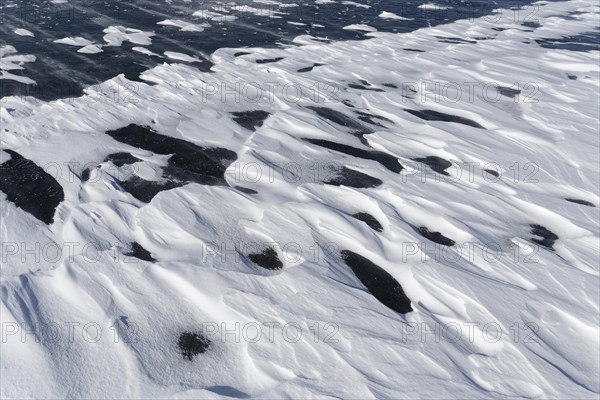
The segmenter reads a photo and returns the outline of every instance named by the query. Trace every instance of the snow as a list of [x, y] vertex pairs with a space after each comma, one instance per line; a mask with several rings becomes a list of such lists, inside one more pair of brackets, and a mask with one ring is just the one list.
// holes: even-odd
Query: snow
[[90, 44], [83, 47], [78, 50], [79, 53], [93, 54], [97, 54], [98, 53], [103, 52], [103, 51], [100, 46], [94, 44]]
[[211, 25], [205, 24], [201, 24], [201, 25], [189, 23], [181, 20], [174, 20], [168, 19], [159, 22], [156, 24], [162, 25], [179, 27], [181, 31], [188, 32], [202, 32], [206, 28]]
[[87, 46], [93, 44], [93, 42], [89, 40], [82, 37], [66, 37], [66, 38], [54, 40], [54, 43], [63, 44], [73, 46]]
[[150, 45], [152, 41], [153, 32], [144, 32], [137, 29], [120, 26], [111, 26], [103, 30], [104, 34], [104, 40], [108, 46], [121, 46], [124, 41], [128, 41], [132, 43], [144, 46]]
[[[487, 398], [491, 397], [598, 398], [599, 364], [599, 152], [598, 135], [600, 70], [597, 51], [581, 52], [540, 47], [534, 40], [594, 31], [600, 9], [588, 0], [539, 3], [536, 15], [541, 27], [527, 33], [506, 9], [493, 21], [484, 17], [398, 34], [371, 31], [369, 40], [322, 43], [305, 34], [286, 47], [244, 49], [251, 54], [235, 58], [238, 49], [219, 49], [210, 57], [214, 65], [209, 73], [182, 63], [165, 63], [143, 73], [141, 82], [131, 82], [121, 75], [88, 90], [85, 96], [46, 103], [29, 97], [5, 97], [0, 105], [1, 146], [33, 161], [57, 178], [66, 195], [48, 226], [0, 195], [2, 250], [2, 396], [10, 398], [219, 398], [226, 397], [295, 398]], [[119, 181], [132, 174], [155, 180], [170, 156], [118, 142], [104, 132], [134, 124], [150, 126], [159, 133], [203, 146], [230, 149], [239, 156], [224, 173], [229, 187], [192, 184], [161, 192], [145, 204], [123, 190]], [[339, 257], [340, 250], [350, 250], [376, 263], [401, 284], [415, 311], [401, 315], [376, 300]], [[395, 156], [405, 168], [397, 174], [378, 162], [329, 150], [303, 139], [321, 139]], [[346, 166], [384, 181], [376, 188], [323, 185], [332, 164]], [[112, 26], [104, 31], [107, 45], [138, 44], [133, 50], [149, 55], [152, 33]], [[212, 340], [209, 350], [190, 361], [178, 354], [177, 342], [180, 332], [203, 330]], [[241, 256], [258, 249], [269, 242], [284, 263], [281, 271], [264, 271]], [[311, 107], [327, 107], [369, 128], [362, 144], [352, 128], [321, 117]], [[3, 45], [0, 49], [2, 77], [36, 59]], [[253, 131], [235, 122], [230, 112], [264, 110], [271, 114]], [[559, 237], [551, 249], [536, 245], [530, 224], [542, 225]], [[424, 239], [415, 228], [422, 225], [457, 242], [450, 248]], [[435, 156], [453, 162], [445, 176], [414, 159]], [[119, 168], [104, 158], [116, 152], [131, 153], [142, 161]], [[158, 261], [148, 262], [126, 256], [127, 244], [137, 242]], [[378, 233], [351, 216], [359, 211], [371, 214], [384, 228]], [[199, 61], [187, 54], [164, 52], [170, 60]], [[60, 43], [91, 46], [76, 36]], [[49, 340], [48, 328], [59, 325], [57, 340]], [[586, 200], [596, 207], [569, 202], [566, 198]], [[80, 178], [85, 168], [94, 170], [86, 182]], [[309, 73], [298, 70], [318, 63]], [[263, 335], [254, 341], [256, 326]], [[256, 190], [254, 195], [233, 187]], [[575, 19], [562, 18], [576, 11]]]
[[195, 57], [193, 57], [183, 53], [167, 51], [168, 52], [164, 52], [164, 55], [169, 58], [181, 61], [190, 62], [197, 62], [201, 61], [201, 60]]
[[20, 36], [26, 36], [33, 37], [35, 36], [31, 31], [21, 28], [14, 30], [14, 33]]
[[403, 20], [413, 20], [410, 18], [403, 17], [391, 12], [383, 11], [378, 16], [383, 19]]
[[368, 25], [364, 24], [352, 24], [347, 26], [346, 26], [342, 29], [349, 30], [360, 31], [371, 32], [375, 32], [378, 30], [377, 29]]

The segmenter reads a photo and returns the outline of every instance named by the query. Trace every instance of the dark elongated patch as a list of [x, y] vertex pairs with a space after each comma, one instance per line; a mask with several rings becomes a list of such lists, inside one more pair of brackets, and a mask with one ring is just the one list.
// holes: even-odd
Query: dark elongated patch
[[271, 270], [279, 270], [283, 268], [283, 263], [279, 259], [277, 253], [274, 249], [270, 248], [266, 248], [263, 252], [259, 253], [249, 254], [248, 257], [252, 262], [266, 269]]
[[238, 57], [246, 55], [253, 54], [249, 52], [236, 52], [235, 54], [234, 52], [234, 57]]
[[354, 111], [359, 115], [358, 119], [362, 121], [379, 127], [384, 127], [385, 129], [385, 126], [380, 123], [375, 121], [375, 120], [384, 121], [389, 123], [393, 122], [387, 118], [382, 116], [376, 115], [361, 111]]
[[346, 250], [342, 250], [341, 255], [344, 261], [351, 269], [355, 275], [374, 297], [387, 307], [399, 313], [404, 314], [413, 311], [410, 300], [405, 294], [401, 286], [389, 273], [366, 258], [356, 253]]
[[168, 181], [158, 182], [145, 180], [137, 176], [132, 176], [130, 179], [120, 182], [121, 187], [135, 198], [143, 202], [148, 203], [159, 193], [166, 190], [169, 190], [183, 186], [185, 182]]
[[284, 59], [284, 57], [276, 57], [278, 58], [265, 59], [261, 59], [254, 61], [259, 64], [274, 63], [280, 61]]
[[235, 186], [235, 190], [236, 189], [246, 194], [257, 194], [258, 192], [252, 189], [239, 186]]
[[255, 131], [257, 127], [261, 127], [266, 119], [270, 116], [269, 112], [258, 110], [254, 111], [232, 112], [233, 120], [241, 126], [249, 130]]
[[194, 357], [198, 355], [206, 352], [210, 346], [211, 342], [210, 340], [200, 333], [196, 333], [187, 331], [180, 334], [177, 344], [179, 349], [182, 356], [190, 361], [192, 361]]
[[34, 216], [34, 217], [47, 224], [51, 224], [53, 222], [56, 209], [60, 203], [64, 200], [64, 192], [61, 186], [53, 177], [32, 161], [25, 158], [15, 151], [9, 150], [3, 150], [11, 156], [11, 159], [5, 162], [0, 165], [0, 190], [6, 194], [7, 200], [13, 203], [18, 207]]
[[515, 89], [509, 87], [497, 86], [496, 88], [498, 92], [502, 95], [507, 97], [514, 98], [521, 93], [521, 90]]
[[447, 246], [449, 247], [454, 245], [456, 242], [451, 239], [446, 237], [439, 232], [430, 231], [427, 227], [422, 226], [417, 228], [417, 231], [424, 237], [432, 241], [441, 245]]
[[454, 37], [434, 36], [439, 39], [440, 39], [439, 42], [447, 43], [460, 44], [476, 44], [477, 42], [473, 40], [467, 40], [459, 38]]
[[110, 136], [120, 142], [139, 148], [151, 151], [158, 154], [171, 155], [167, 166], [163, 168], [163, 177], [167, 180], [163, 182], [156, 182], [146, 181], [136, 176], [134, 176], [120, 185], [135, 197], [142, 201], [149, 202], [158, 192], [182, 186], [187, 183], [192, 182], [208, 185], [225, 185], [224, 173], [226, 169], [237, 157], [235, 152], [221, 148], [207, 148], [199, 146], [184, 140], [159, 134], [149, 128], [132, 124], [121, 129], [105, 132]]
[[129, 255], [139, 259], [142, 260], [152, 262], [156, 261], [152, 256], [150, 252], [144, 248], [139, 244], [139, 243], [135, 242], [130, 243], [131, 251]]
[[410, 48], [404, 48], [403, 50], [411, 52], [417, 52], [421, 53], [426, 51], [423, 50]]
[[397, 89], [399, 87], [395, 84], [391, 83], [383, 83], [382, 85], [386, 87]]
[[434, 121], [451, 122], [463, 124], [465, 125], [484, 129], [484, 127], [472, 120], [462, 117], [448, 114], [432, 110], [418, 110], [404, 109], [405, 111], [422, 119], [428, 121]]
[[115, 153], [109, 155], [105, 158], [104, 162], [110, 161], [115, 165], [119, 167], [132, 164], [142, 160], [136, 157], [129, 153], [123, 152]]
[[299, 69], [297, 72], [302, 73], [309, 72], [313, 70], [313, 68], [320, 66], [322, 66], [326, 64], [314, 63], [312, 66]]
[[434, 171], [443, 175], [450, 176], [445, 170], [451, 166], [453, 166], [451, 162], [440, 157], [434, 156], [427, 156], [429, 157], [417, 158], [413, 159], [413, 160], [427, 165]]
[[556, 234], [544, 227], [540, 225], [536, 224], [530, 224], [531, 229], [532, 227], [531, 233], [537, 238], [531, 238], [532, 241], [541, 245], [549, 249], [553, 250], [553, 244], [560, 238]]
[[357, 219], [364, 222], [372, 229], [378, 232], [382, 232], [383, 231], [383, 227], [382, 226], [377, 219], [370, 214], [365, 212], [361, 212], [357, 213], [352, 215], [352, 216]]
[[521, 24], [521, 25], [527, 27], [535, 29], [540, 28], [542, 25], [537, 22], [533, 21], [526, 21]]
[[373, 188], [381, 185], [383, 182], [379, 179], [355, 170], [343, 167], [334, 172], [335, 176], [323, 183], [338, 186], [345, 186], [357, 188]]
[[566, 198], [567, 201], [574, 203], [591, 207], [595, 207], [596, 206], [592, 203], [588, 201], [579, 199]]
[[323, 107], [310, 106], [306, 107], [317, 113], [321, 117], [327, 120], [337, 124], [357, 131], [362, 134], [371, 133], [373, 132], [352, 118], [345, 114], [335, 110], [329, 108]]
[[387, 153], [374, 150], [366, 150], [325, 140], [317, 139], [303, 139], [310, 143], [336, 151], [352, 156], [364, 159], [376, 161], [378, 162], [390, 171], [398, 173], [402, 171], [403, 167], [399, 162], [397, 158]]
[[499, 172], [495, 170], [491, 169], [484, 169], [485, 172], [492, 175], [496, 177], [499, 177]]
[[369, 87], [363, 85], [355, 84], [351, 84], [353, 83], [349, 84], [348, 83], [348, 87], [353, 89], [371, 91], [380, 92], [384, 92], [384, 90], [379, 88]]

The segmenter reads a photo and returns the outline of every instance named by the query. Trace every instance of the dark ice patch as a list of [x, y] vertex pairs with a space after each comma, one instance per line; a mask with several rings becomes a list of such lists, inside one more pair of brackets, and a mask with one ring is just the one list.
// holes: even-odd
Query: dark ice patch
[[357, 137], [366, 145], [366, 141], [363, 137], [364, 134], [368, 134], [373, 132], [371, 129], [367, 128], [358, 122], [347, 115], [338, 111], [329, 108], [323, 107], [309, 106], [307, 108], [317, 113], [320, 117], [339, 125], [349, 128], [353, 130], [352, 134]]
[[304, 73], [309, 72], [313, 70], [313, 68], [325, 65], [326, 64], [314, 63], [312, 66], [299, 69], [297, 72], [302, 73]]
[[379, 88], [369, 87], [363, 85], [351, 83], [352, 84], [348, 84], [348, 87], [353, 89], [371, 91], [380, 92], [384, 92], [384, 90]]
[[234, 52], [234, 57], [237, 57], [235, 58], [242, 56], [251, 54], [253, 53], [247, 52], [236, 52], [235, 54]]
[[168, 181], [158, 182], [145, 180], [137, 176], [132, 176], [129, 180], [119, 182], [121, 187], [135, 198], [145, 203], [149, 203], [157, 194], [163, 191], [169, 190], [183, 186], [185, 182]]
[[244, 399], [248, 399], [252, 398], [252, 396], [233, 387], [229, 386], [219, 385], [221, 386], [216, 386], [206, 387], [206, 390], [210, 391], [223, 397], [230, 398]]
[[569, 74], [567, 75], [568, 79], [573, 80], [577, 80], [577, 76], [575, 75]]
[[105, 158], [104, 162], [112, 162], [115, 166], [121, 167], [124, 165], [129, 165], [143, 160], [136, 157], [129, 153], [125, 152], [120, 152], [118, 153], [114, 153], [109, 155]]
[[484, 127], [472, 120], [462, 117], [448, 114], [432, 110], [418, 110], [404, 109], [405, 111], [422, 119], [428, 121], [434, 121], [451, 122], [463, 124], [465, 125], [484, 129]]
[[343, 100], [342, 103], [348, 107], [352, 108], [356, 108], [355, 107], [350, 100]]
[[560, 38], [545, 38], [537, 39], [534, 41], [544, 48], [557, 49], [583, 52], [600, 50], [600, 31], [593, 31], [570, 36], [564, 36]]
[[554, 251], [553, 247], [554, 243], [560, 238], [558, 236], [546, 228], [540, 225], [534, 224], [530, 224], [531, 229], [532, 227], [531, 233], [540, 238], [531, 238], [532, 241], [545, 247]]
[[258, 64], [262, 64], [273, 63], [280, 61], [284, 59], [284, 57], [276, 57], [278, 58], [266, 59], [259, 59], [254, 61]]
[[377, 219], [370, 214], [365, 212], [358, 212], [358, 213], [351, 215], [355, 218], [361, 221], [366, 223], [370, 228], [378, 232], [382, 232], [383, 230], [383, 226], [381, 225]]
[[283, 263], [279, 259], [276, 251], [272, 248], [267, 248], [260, 253], [249, 254], [248, 257], [252, 262], [266, 269], [271, 270], [279, 270], [283, 268]]
[[159, 134], [149, 128], [132, 124], [124, 128], [105, 132], [117, 141], [139, 148], [151, 151], [158, 154], [171, 155], [167, 166], [163, 168], [163, 178], [167, 181], [163, 182], [146, 181], [135, 176], [128, 180], [120, 183], [123, 188], [140, 200], [146, 202], [150, 201], [158, 192], [182, 186], [187, 183], [192, 182], [208, 185], [227, 185], [224, 176], [225, 170], [237, 157], [236, 153], [227, 149], [219, 148], [205, 148], [184, 140]]
[[82, 171], [80, 178], [82, 182], [86, 182], [88, 181], [90, 177], [91, 170], [90, 168], [86, 168], [86, 169]]
[[313, 144], [351, 156], [368, 160], [376, 161], [390, 171], [398, 173], [402, 171], [403, 167], [395, 156], [380, 151], [372, 150], [366, 150], [330, 141], [319, 139], [303, 139], [312, 144]]
[[258, 192], [252, 189], [247, 188], [238, 186], [235, 187], [235, 188], [243, 193], [248, 194], [257, 194]]
[[485, 172], [492, 175], [496, 177], [499, 177], [499, 172], [495, 170], [491, 169], [484, 169]]
[[416, 158], [412, 160], [428, 165], [433, 171], [446, 176], [450, 176], [445, 170], [453, 165], [451, 162], [440, 157], [434, 156], [429, 156], [422, 158]]
[[403, 50], [411, 52], [418, 52], [422, 53], [426, 51], [423, 50], [410, 48], [404, 48]]
[[454, 245], [455, 241], [446, 237], [439, 232], [434, 232], [423, 226], [417, 228], [417, 231], [425, 238], [441, 245], [447, 246], [449, 247]]
[[511, 87], [496, 86], [496, 90], [502, 95], [507, 97], [514, 98], [521, 93], [521, 90], [510, 88]]
[[399, 87], [395, 84], [391, 83], [383, 83], [382, 85], [386, 87], [397, 89]]
[[361, 111], [354, 111], [359, 115], [358, 119], [362, 121], [370, 124], [376, 126], [385, 128], [385, 126], [378, 122], [374, 121], [375, 120], [384, 121], [390, 123], [392, 123], [392, 121], [382, 116], [376, 115]]
[[542, 25], [537, 22], [533, 21], [526, 21], [521, 24], [521, 25], [527, 27], [535, 29], [540, 28]]
[[7, 200], [13, 203], [19, 208], [29, 213], [44, 223], [49, 224], [53, 222], [56, 209], [60, 203], [64, 200], [64, 193], [62, 187], [53, 177], [32, 161], [25, 158], [16, 152], [11, 150], [3, 150], [12, 157], [0, 165], [0, 190], [6, 194]]
[[373, 188], [379, 186], [383, 183], [380, 179], [375, 178], [371, 176], [355, 170], [345, 167], [343, 167], [334, 171], [333, 172], [334, 177], [322, 183], [338, 186], [346, 186], [356, 188]]
[[358, 254], [348, 250], [342, 250], [341, 255], [343, 260], [348, 265], [359, 280], [376, 299], [389, 308], [399, 313], [404, 314], [413, 311], [410, 299], [407, 297], [398, 281], [385, 270], [364, 257]]
[[475, 44], [478, 42], [474, 40], [468, 40], [454, 37], [434, 36], [438, 39], [438, 42], [448, 43], [457, 44]]
[[254, 131], [259, 127], [261, 127], [266, 119], [270, 116], [270, 113], [265, 111], [259, 110], [254, 111], [232, 112], [233, 120], [241, 126], [249, 130]]
[[131, 250], [128, 255], [139, 259], [142, 260], [150, 262], [154, 262], [156, 261], [152, 256], [150, 252], [144, 248], [137, 242], [132, 242], [130, 245]]
[[596, 206], [592, 203], [588, 201], [579, 199], [567, 198], [566, 199], [564, 199], [568, 201], [574, 203], [591, 207], [595, 207]]
[[187, 331], [182, 333], [181, 333], [177, 342], [178, 347], [182, 356], [190, 361], [192, 361], [194, 357], [198, 355], [206, 352], [210, 346], [211, 342], [210, 340], [200, 333], [196, 333]]

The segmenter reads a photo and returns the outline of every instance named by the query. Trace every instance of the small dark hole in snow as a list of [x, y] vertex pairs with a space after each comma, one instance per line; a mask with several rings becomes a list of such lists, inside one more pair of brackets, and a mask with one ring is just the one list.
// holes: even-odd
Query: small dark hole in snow
[[332, 171], [333, 177], [322, 183], [338, 186], [344, 186], [356, 188], [373, 188], [381, 185], [383, 182], [379, 179], [363, 173], [346, 167], [341, 168]]
[[138, 158], [129, 153], [125, 152], [120, 152], [118, 153], [114, 153], [109, 155], [105, 158], [104, 162], [108, 162], [108, 161], [112, 162], [115, 166], [120, 167], [124, 165], [129, 165], [140, 161], [142, 160]]
[[312, 144], [355, 157], [370, 160], [376, 161], [389, 170], [393, 172], [400, 173], [403, 169], [403, 167], [395, 156], [384, 152], [373, 150], [367, 150], [354, 147], [326, 140], [318, 139], [303, 139]]
[[370, 214], [365, 212], [361, 212], [357, 213], [352, 215], [352, 216], [357, 219], [364, 222], [372, 229], [378, 232], [382, 232], [383, 231], [383, 227], [382, 226], [377, 219]]
[[152, 262], [156, 261], [151, 255], [151, 253], [140, 245], [140, 244], [136, 242], [132, 242], [130, 246], [131, 246], [131, 251], [130, 255], [136, 258], [146, 261]]
[[458, 123], [477, 128], [481, 128], [483, 129], [485, 128], [475, 121], [462, 117], [448, 114], [432, 110], [419, 110], [403, 109], [407, 112], [427, 121], [434, 121], [451, 122]]
[[192, 361], [194, 356], [204, 353], [207, 351], [211, 343], [210, 340], [199, 333], [195, 333], [187, 331], [180, 334], [177, 344], [179, 349], [184, 358], [186, 358], [190, 361]]
[[276, 57], [278, 58], [266, 59], [261, 59], [254, 61], [259, 64], [274, 63], [280, 61], [284, 59], [284, 57]]
[[434, 232], [423, 226], [418, 228], [417, 227], [418, 232], [424, 237], [432, 241], [441, 245], [447, 246], [449, 247], [454, 245], [455, 241], [446, 237], [439, 232]]
[[0, 165], [0, 191], [4, 192], [8, 201], [12, 202], [19, 208], [29, 213], [44, 223], [49, 224], [53, 222], [56, 209], [60, 203], [64, 200], [64, 192], [61, 185], [57, 182], [55, 178], [34, 162], [25, 158], [18, 153], [8, 149], [3, 151], [7, 153], [12, 157], [7, 161]]
[[270, 113], [265, 111], [258, 110], [254, 111], [232, 112], [233, 120], [241, 126], [249, 130], [254, 131], [258, 128], [262, 126], [264, 121], [269, 117]]
[[532, 227], [531, 233], [536, 236], [543, 239], [534, 238], [530, 239], [534, 242], [549, 249], [553, 250], [553, 246], [556, 241], [559, 237], [554, 233], [543, 226], [536, 224], [530, 224], [531, 229]]
[[422, 158], [416, 158], [413, 160], [427, 165], [434, 171], [443, 175], [450, 176], [445, 170], [453, 164], [449, 161], [440, 157], [434, 156], [430, 156]]
[[266, 269], [271, 270], [279, 270], [283, 268], [283, 263], [279, 259], [276, 251], [271, 248], [267, 248], [261, 253], [248, 254], [248, 257], [252, 262]]
[[588, 201], [584, 200], [568, 198], [564, 199], [570, 202], [587, 206], [591, 207], [595, 207], [596, 206], [592, 203]]
[[386, 271], [366, 258], [358, 254], [348, 250], [343, 250], [340, 255], [344, 261], [351, 269], [355, 275], [371, 294], [384, 305], [397, 312], [403, 314], [413, 311], [410, 300], [404, 292], [399, 282], [391, 275]]
[[500, 176], [499, 175], [498, 171], [491, 169], [484, 169], [485, 172], [496, 177]]

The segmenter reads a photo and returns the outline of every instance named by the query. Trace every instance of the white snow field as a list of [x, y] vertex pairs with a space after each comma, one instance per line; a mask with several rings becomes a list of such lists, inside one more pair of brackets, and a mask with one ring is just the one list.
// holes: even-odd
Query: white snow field
[[[164, 64], [142, 73], [143, 82], [131, 82], [122, 75], [87, 90], [86, 96], [47, 103], [28, 97], [6, 97], [0, 104], [0, 173], [8, 177], [34, 168], [28, 159], [47, 173], [26, 177], [40, 183], [51, 175], [61, 186], [26, 194], [45, 206], [65, 192], [56, 210], [40, 217], [1, 192], [1, 394], [3, 398], [393, 398], [599, 398], [599, 373], [599, 52], [542, 47], [544, 40], [596, 31], [600, 9], [593, 1], [536, 2], [535, 29], [522, 25], [527, 14], [498, 9], [495, 15], [397, 34], [370, 31], [368, 40], [326, 43], [312, 36], [298, 36], [290, 47], [266, 48], [220, 49], [213, 54], [211, 73], [180, 62], [185, 55], [165, 52]], [[202, 147], [227, 149], [227, 169], [217, 184], [181, 183], [195, 180], [176, 168], [175, 161], [193, 163], [194, 159], [152, 147], [150, 130], [136, 144], [120, 136], [118, 130], [133, 124]], [[385, 305], [345, 261], [344, 250], [356, 253], [382, 268], [375, 286], [395, 278], [410, 301], [411, 312], [401, 313]], [[114, 26], [105, 30], [108, 47], [127, 41], [143, 46], [133, 49], [153, 57], [152, 34]], [[35, 59], [8, 45], [1, 48], [2, 79], [26, 79], [10, 73]], [[185, 331], [209, 339], [208, 347], [187, 355], [180, 350]], [[249, 255], [273, 248], [282, 268], [264, 269]], [[169, 189], [135, 198], [136, 184], [150, 181]], [[381, 226], [354, 218], [357, 213], [369, 213]], [[87, 47], [92, 43], [68, 37], [62, 43]], [[344, 179], [344, 170], [360, 182]]]

